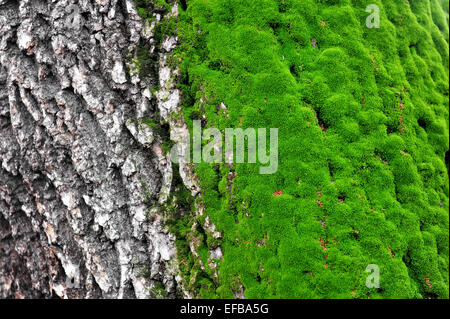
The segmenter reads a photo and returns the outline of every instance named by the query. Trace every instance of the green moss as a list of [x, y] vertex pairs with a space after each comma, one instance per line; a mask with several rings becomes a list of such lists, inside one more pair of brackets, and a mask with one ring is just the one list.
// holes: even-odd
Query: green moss
[[160, 126], [158, 123], [156, 123], [155, 119], [148, 117], [150, 118], [145, 118], [141, 119], [141, 122], [146, 125], [150, 127], [151, 128], [157, 129], [161, 127]]
[[[448, 199], [449, 191], [448, 174], [449, 124], [448, 109], [448, 2], [435, 0], [423, 1], [376, 0], [381, 10], [381, 29], [369, 29], [365, 27], [367, 1], [353, 0], [313, 1], [291, 0], [240, 1], [236, 0], [190, 0], [186, 10], [181, 10], [178, 23], [170, 22], [165, 28], [170, 35], [176, 29], [181, 43], [176, 53], [180, 62], [183, 112], [190, 128], [193, 120], [206, 116], [206, 127], [279, 127], [279, 170], [273, 175], [260, 176], [254, 164], [237, 164], [232, 168], [221, 165], [199, 164], [196, 169], [202, 188], [200, 203], [223, 236], [221, 246], [225, 255], [218, 265], [219, 277], [214, 280], [210, 270], [202, 271], [187, 247], [188, 236], [197, 236], [202, 239], [198, 251], [203, 261], [207, 260], [208, 248], [218, 244], [207, 234], [190, 232], [194, 217], [180, 219], [173, 229], [177, 234], [183, 274], [193, 290], [203, 297], [231, 298], [243, 288], [246, 298], [448, 298], [449, 230]], [[365, 286], [367, 264], [379, 264], [381, 275], [381, 289], [370, 289]], [[227, 105], [227, 115], [216, 111], [221, 102]], [[273, 196], [277, 190], [282, 190], [283, 196]], [[236, 174], [231, 182], [228, 177], [230, 172]]]
[[151, 290], [150, 295], [150, 296], [155, 298], [158, 299], [165, 299], [167, 294], [163, 284], [159, 282], [155, 282]]
[[153, 13], [159, 11], [164, 12], [170, 9], [171, 9], [171, 5], [169, 4], [164, 0], [134, 0], [136, 7], [138, 13], [143, 20], [153, 20]]
[[161, 147], [164, 153], [166, 154], [170, 154], [172, 147], [176, 144], [173, 141], [169, 140], [164, 142], [161, 145]]
[[164, 19], [158, 23], [155, 27], [154, 36], [156, 43], [161, 43], [161, 41], [165, 39], [165, 37], [171, 36], [176, 34], [176, 21], [174, 17], [171, 17], [167, 19]]
[[149, 19], [152, 15], [151, 6], [152, 8], [153, 0], [135, 0], [134, 3], [135, 1], [136, 8], [139, 15], [143, 20]]
[[149, 55], [147, 46], [144, 44], [140, 44], [136, 51], [134, 58], [132, 58], [131, 63], [132, 66], [131, 73], [134, 73], [140, 76], [142, 76], [155, 73], [154, 72], [153, 67], [154, 64], [152, 60], [150, 55]]
[[[157, 51], [149, 55], [151, 44], [142, 39], [131, 59], [131, 73], [137, 74], [143, 79], [153, 79], [151, 85], [152, 93], [153, 93], [159, 90], [159, 73], [157, 69], [159, 56]], [[143, 20], [145, 25], [151, 26], [154, 22], [156, 14], [165, 14], [171, 10], [172, 4], [173, 1], [166, 2], [165, 0], [135, 0], [136, 9], [139, 15]], [[162, 20], [155, 24], [153, 31], [154, 44], [158, 49], [166, 36], [174, 35], [176, 30], [174, 17], [164, 18]]]

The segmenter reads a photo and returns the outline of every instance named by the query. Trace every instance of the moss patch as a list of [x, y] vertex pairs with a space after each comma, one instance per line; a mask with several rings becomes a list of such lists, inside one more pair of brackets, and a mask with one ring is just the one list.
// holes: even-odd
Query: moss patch
[[[233, 166], [201, 164], [196, 168], [203, 187], [201, 205], [224, 237], [221, 245], [225, 255], [218, 265], [219, 275], [215, 280], [208, 271], [199, 274], [195, 259], [186, 251], [187, 230], [193, 219], [177, 220], [180, 249], [186, 252], [182, 259], [188, 281], [195, 275], [192, 285], [201, 297], [233, 298], [241, 289], [248, 298], [449, 298], [449, 214], [448, 151], [449, 147], [448, 86], [448, 5], [445, 1], [279, 0], [246, 1], [236, 0], [190, 0], [181, 12], [177, 26], [180, 43], [177, 54], [181, 61], [181, 87], [183, 91], [183, 112], [189, 124], [205, 115], [203, 122], [206, 127], [279, 128], [279, 168], [275, 175], [258, 175], [257, 165], [239, 164]], [[380, 29], [366, 29], [366, 6], [370, 3], [379, 4], [381, 15]], [[380, 289], [367, 289], [365, 268], [369, 263], [380, 266]], [[200, 237], [199, 254], [205, 259], [208, 249], [208, 234], [196, 234]], [[217, 112], [222, 101], [227, 107], [227, 114]]]

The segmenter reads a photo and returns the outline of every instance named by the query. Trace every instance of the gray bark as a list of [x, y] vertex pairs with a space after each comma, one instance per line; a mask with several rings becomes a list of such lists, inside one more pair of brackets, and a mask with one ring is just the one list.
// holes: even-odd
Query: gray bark
[[[154, 297], [152, 287], [163, 287], [168, 298], [177, 295], [174, 239], [163, 225], [160, 206], [167, 198], [171, 180], [171, 164], [161, 152], [161, 137], [134, 119], [156, 116], [159, 97], [151, 95], [151, 87], [159, 80], [150, 76], [142, 78], [130, 72], [130, 62], [139, 44], [153, 42], [152, 36], [143, 27], [132, 0], [0, 0], [0, 297], [23, 298], [103, 298], [137, 298]], [[168, 51], [174, 48], [170, 40], [162, 48]], [[155, 56], [161, 57], [158, 47], [153, 46]], [[148, 212], [154, 215], [148, 220]]]

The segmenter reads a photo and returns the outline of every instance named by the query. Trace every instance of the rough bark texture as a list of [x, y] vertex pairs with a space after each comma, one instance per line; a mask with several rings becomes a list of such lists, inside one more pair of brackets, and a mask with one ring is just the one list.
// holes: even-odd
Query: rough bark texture
[[[144, 30], [132, 0], [0, 0], [0, 280], [0, 297], [24, 298], [51, 297], [90, 298], [126, 298], [154, 296], [155, 287], [171, 298], [177, 294], [174, 239], [163, 226], [159, 205], [167, 199], [171, 181], [171, 164], [162, 154], [160, 137], [135, 119], [155, 116], [160, 98], [152, 95], [151, 88], [159, 79], [149, 77], [142, 79], [130, 72], [130, 62], [139, 44], [146, 43], [151, 46], [154, 40], [148, 30]], [[159, 49], [153, 45], [155, 61], [161, 61], [163, 50], [170, 51], [176, 39], [167, 39]], [[150, 222], [147, 217], [149, 210], [155, 214]], [[178, 103], [165, 98], [164, 103]]]

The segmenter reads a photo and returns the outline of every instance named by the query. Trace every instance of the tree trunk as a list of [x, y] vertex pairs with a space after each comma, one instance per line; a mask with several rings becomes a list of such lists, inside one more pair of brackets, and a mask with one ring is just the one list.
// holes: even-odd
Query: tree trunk
[[[161, 137], [136, 119], [156, 118], [157, 98], [152, 96], [151, 90], [157, 81], [158, 62], [150, 66], [150, 71], [142, 76], [133, 71], [133, 59], [142, 46], [152, 47], [154, 39], [144, 28], [132, 0], [79, 0], [75, 5], [69, 0], [0, 0], [0, 273], [0, 297], [25, 298], [103, 298], [143, 298], [154, 295], [155, 288], [165, 292], [167, 298], [177, 295], [174, 264], [175, 252], [174, 239], [164, 227], [160, 212], [171, 182], [171, 164], [161, 153]], [[157, 57], [161, 54], [154, 44], [152, 53]]]

